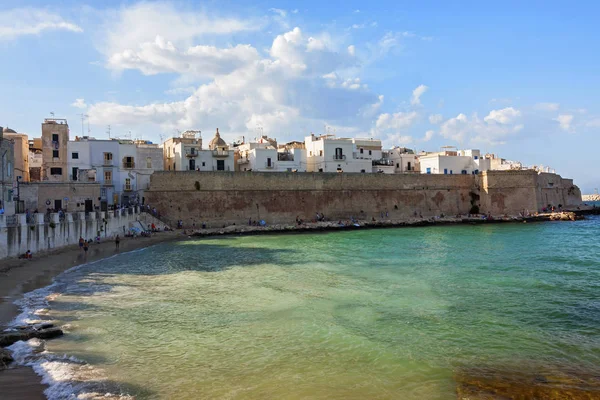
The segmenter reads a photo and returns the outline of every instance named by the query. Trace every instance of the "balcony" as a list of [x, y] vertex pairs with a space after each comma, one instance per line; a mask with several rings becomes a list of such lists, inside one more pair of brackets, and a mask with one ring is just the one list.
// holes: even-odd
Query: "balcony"
[[342, 154], [337, 154], [333, 155], [333, 160], [340, 161], [344, 161], [346, 160], [346, 156]]
[[241, 158], [238, 160], [238, 164], [247, 164], [249, 163], [249, 159], [247, 158]]
[[395, 165], [393, 160], [387, 159], [380, 159], [378, 160], [372, 160], [372, 166], [393, 166]]
[[101, 184], [104, 186], [112, 186], [113, 184], [113, 183], [112, 179], [105, 179], [103, 183]]
[[123, 191], [128, 192], [134, 191], [134, 185], [129, 184], [128, 186], [128, 184], [124, 184], [123, 187]]
[[228, 150], [224, 150], [216, 149], [214, 150], [213, 151], [213, 157], [220, 158], [225, 158], [229, 156], [229, 152]]
[[131, 169], [135, 168], [135, 162], [123, 162], [123, 168], [126, 169]]
[[186, 150], [185, 155], [188, 158], [194, 158], [198, 157], [198, 152], [196, 150], [192, 149], [188, 150]]

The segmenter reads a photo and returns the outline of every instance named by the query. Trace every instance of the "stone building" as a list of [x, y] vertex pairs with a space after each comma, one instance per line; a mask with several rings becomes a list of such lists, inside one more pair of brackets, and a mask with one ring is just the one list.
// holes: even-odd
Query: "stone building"
[[4, 129], [0, 127], [0, 205], [0, 209], [3, 213], [10, 214], [14, 214], [15, 210], [15, 206], [13, 201], [14, 193], [13, 189], [14, 177], [14, 173], [13, 169], [14, 163], [14, 142], [10, 139], [4, 137]]
[[29, 139], [29, 176], [31, 182], [37, 182], [41, 181], [42, 177], [42, 173], [41, 172], [43, 164], [43, 152], [42, 139], [40, 138]]
[[15, 173], [15, 180], [17, 176], [21, 182], [29, 182], [30, 178], [29, 167], [29, 151], [28, 136], [25, 134], [21, 134], [12, 129], [5, 127], [3, 130], [4, 137], [13, 141], [14, 143], [14, 164], [13, 168]]
[[168, 139], [162, 144], [165, 170], [178, 171], [235, 171], [234, 150], [230, 150], [228, 144], [221, 138], [217, 127], [215, 136], [208, 145], [209, 149], [202, 149], [202, 140], [200, 136], [200, 131], [186, 131], [181, 136]]
[[66, 119], [58, 119], [52, 118], [50, 119], [45, 119], [42, 125], [42, 147], [43, 163], [41, 171], [43, 181], [56, 182], [67, 182], [70, 174], [67, 170], [68, 157], [67, 152], [67, 147], [69, 139], [69, 127]]
[[419, 155], [420, 172], [423, 174], [445, 174], [449, 175], [458, 174], [477, 174], [491, 169], [491, 163], [489, 159], [482, 156], [480, 150], [473, 149], [471, 150], [458, 150], [450, 148], [441, 152], [425, 153]]

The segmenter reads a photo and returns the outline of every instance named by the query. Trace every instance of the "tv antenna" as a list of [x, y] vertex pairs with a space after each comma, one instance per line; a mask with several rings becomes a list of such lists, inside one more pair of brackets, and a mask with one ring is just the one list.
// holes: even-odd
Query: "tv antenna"
[[86, 114], [80, 113], [82, 114], [78, 114], [81, 118], [81, 135], [84, 136], [84, 120], [86, 116]]
[[55, 118], [55, 113], [51, 111], [50, 114], [52, 118]]

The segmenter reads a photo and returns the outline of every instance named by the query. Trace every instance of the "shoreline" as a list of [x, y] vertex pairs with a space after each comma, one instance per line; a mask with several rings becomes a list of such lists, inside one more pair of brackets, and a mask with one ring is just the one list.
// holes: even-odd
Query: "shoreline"
[[[181, 230], [155, 233], [152, 237], [122, 238], [118, 253], [112, 240], [107, 240], [91, 246], [86, 259], [82, 252], [77, 246], [68, 246], [48, 252], [34, 254], [33, 260], [11, 259], [0, 261], [0, 325], [3, 331], [19, 314], [20, 310], [14, 302], [33, 290], [45, 287], [51, 284], [56, 276], [73, 267], [91, 262], [98, 261], [114, 255], [152, 246], [161, 243], [191, 238], [233, 235], [296, 234], [368, 229], [376, 229], [446, 225], [464, 225], [535, 222], [576, 220], [575, 214], [566, 212], [526, 217], [511, 217], [490, 219], [454, 217], [434, 218], [414, 218], [403, 220], [356, 221], [360, 226], [355, 226], [347, 220], [342, 226], [337, 222], [312, 222], [300, 225], [286, 224], [276, 224], [264, 227], [259, 226], [233, 225], [222, 228], [203, 229], [193, 231]], [[43, 391], [47, 385], [40, 384], [42, 378], [35, 374], [31, 368], [13, 365], [5, 370], [0, 370], [0, 387], [12, 387], [14, 391], [15, 399], [34, 399], [45, 398]], [[11, 400], [12, 393], [7, 395], [6, 399]]]

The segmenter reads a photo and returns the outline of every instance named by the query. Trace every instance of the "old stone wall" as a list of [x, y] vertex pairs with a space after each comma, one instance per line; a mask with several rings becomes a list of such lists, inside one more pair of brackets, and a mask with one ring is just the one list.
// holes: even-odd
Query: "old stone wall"
[[32, 211], [36, 209], [43, 213], [48, 208], [54, 209], [55, 205], [55, 200], [60, 200], [62, 209], [70, 212], [85, 211], [85, 200], [91, 200], [94, 207], [100, 205], [100, 197], [101, 187], [99, 183], [83, 183], [75, 182], [71, 183], [47, 182], [37, 182], [33, 183], [23, 184], [19, 185], [20, 195], [20, 200], [24, 201], [24, 208]]
[[[0, 259], [17, 256], [31, 250], [34, 254], [43, 251], [70, 245], [77, 245], [80, 236], [86, 239], [94, 239], [99, 231], [102, 238], [112, 238], [115, 234], [123, 235], [130, 227], [135, 226], [140, 215], [138, 210], [133, 208], [106, 212], [97, 212], [86, 214], [85, 212], [67, 213], [63, 219], [53, 212], [48, 219], [43, 213], [33, 214], [28, 222], [25, 214], [19, 214], [9, 217], [5, 215], [0, 215]], [[11, 217], [15, 221], [8, 221]]]
[[[194, 223], [198, 226], [204, 222], [216, 226], [230, 224], [247, 224], [249, 219], [257, 221], [263, 219], [268, 223], [293, 223], [296, 217], [307, 220], [313, 220], [317, 212], [324, 213], [330, 220], [354, 218], [364, 219], [379, 218], [382, 212], [392, 218], [405, 218], [420, 214], [425, 217], [443, 214], [450, 215], [470, 213], [473, 205], [477, 205], [482, 213], [515, 215], [525, 208], [531, 212], [540, 210], [546, 197], [556, 205], [561, 204], [565, 205], [577, 202], [578, 188], [571, 197], [566, 195], [566, 186], [572, 187], [572, 181], [555, 175], [551, 177], [531, 171], [492, 171], [477, 175], [378, 174], [322, 173], [241, 173], [227, 172], [165, 171], [154, 173], [146, 196], [148, 203], [157, 209], [167, 221], [173, 223], [180, 219], [188, 226]], [[557, 186], [549, 185], [550, 181], [557, 181]]]

